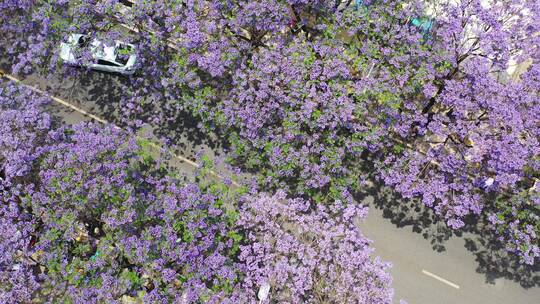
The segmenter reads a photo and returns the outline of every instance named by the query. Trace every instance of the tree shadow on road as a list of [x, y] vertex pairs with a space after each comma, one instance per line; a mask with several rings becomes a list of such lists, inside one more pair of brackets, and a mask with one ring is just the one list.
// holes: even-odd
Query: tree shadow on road
[[[524, 288], [540, 287], [540, 265], [531, 266], [520, 263], [518, 257], [506, 251], [503, 243], [498, 240], [486, 224], [486, 219], [479, 219], [469, 218], [465, 220], [466, 224], [461, 230], [456, 231], [448, 227], [441, 217], [437, 216], [431, 209], [425, 206], [419, 200], [406, 199], [380, 181], [372, 176], [367, 176], [368, 184], [361, 192], [354, 194], [357, 202], [366, 202], [366, 197], [373, 197], [373, 201], [369, 203], [369, 207], [378, 209], [383, 212], [383, 217], [389, 220], [399, 228], [411, 227], [413, 232], [421, 234], [426, 240], [430, 242], [434, 251], [441, 252], [446, 251], [445, 242], [454, 237], [462, 238], [465, 243], [465, 248], [474, 256], [477, 263], [476, 271], [485, 275], [486, 283], [494, 284], [496, 279], [502, 278], [517, 282]], [[369, 165], [365, 165], [364, 172], [373, 172]]]
[[465, 246], [469, 251], [475, 255], [478, 265], [476, 269], [477, 272], [485, 275], [487, 283], [494, 284], [496, 279], [503, 278], [517, 282], [524, 288], [540, 287], [540, 266], [537, 264], [533, 266], [520, 263], [517, 257], [507, 252], [501, 242], [495, 239], [476, 234], [474, 237], [468, 237], [464, 238], [465, 242]]
[[[178, 152], [189, 158], [194, 159], [198, 150], [208, 146], [212, 151], [220, 152], [228, 148], [225, 138], [214, 132], [201, 127], [200, 120], [184, 109], [177, 107], [159, 92], [150, 91], [143, 96], [133, 96], [130, 92], [134, 91], [132, 82], [128, 77], [114, 74], [99, 72], [89, 72], [79, 76], [76, 84], [78, 93], [72, 94], [79, 104], [86, 100], [86, 104], [81, 104], [82, 107], [114, 124], [124, 127], [136, 127], [133, 123], [136, 120], [149, 124], [155, 136], [168, 142], [178, 150]], [[131, 101], [142, 106], [140, 110], [136, 111], [129, 109]]]

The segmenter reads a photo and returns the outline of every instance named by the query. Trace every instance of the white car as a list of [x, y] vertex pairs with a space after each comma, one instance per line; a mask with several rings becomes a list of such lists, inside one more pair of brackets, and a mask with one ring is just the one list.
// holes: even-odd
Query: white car
[[[134, 45], [118, 41], [115, 41], [115, 45], [109, 47], [100, 41], [95, 39], [91, 41], [89, 36], [81, 34], [71, 34], [67, 43], [61, 43], [60, 56], [63, 61], [68, 64], [88, 66], [89, 68], [106, 72], [119, 73], [125, 75], [132, 75], [135, 71], [135, 66], [137, 59]], [[88, 62], [81, 60], [82, 55], [85, 51], [89, 51], [93, 59]]]

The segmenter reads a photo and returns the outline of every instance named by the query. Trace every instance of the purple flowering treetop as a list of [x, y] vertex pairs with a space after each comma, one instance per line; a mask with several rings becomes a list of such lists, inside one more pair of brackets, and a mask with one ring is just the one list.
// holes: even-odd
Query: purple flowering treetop
[[185, 298], [187, 302], [213, 301], [230, 297], [240, 278], [240, 266], [232, 260], [238, 250], [240, 236], [235, 232], [233, 215], [224, 209], [224, 203], [209, 185], [182, 184], [154, 165], [144, 141], [129, 140], [129, 134], [116, 128], [84, 123], [56, 128], [47, 123], [48, 115], [41, 112], [42, 100], [20, 88], [7, 84], [2, 87], [0, 114], [5, 123], [0, 143], [2, 154], [0, 159], [3, 171], [0, 205], [1, 222], [0, 297], [3, 303], [29, 302], [33, 299], [81, 302], [114, 302], [126, 297], [139, 297], [148, 302]]
[[[360, 232], [356, 226], [357, 221], [366, 216], [367, 209], [351, 205], [347, 206], [339, 202], [328, 206], [321, 204], [314, 205], [302, 199], [287, 199], [285, 191], [279, 191], [271, 197], [265, 194], [258, 197], [244, 197], [244, 202], [239, 219], [239, 225], [248, 231], [247, 237], [250, 246], [241, 246], [240, 258], [248, 269], [244, 285], [249, 289], [266, 284], [270, 285], [272, 298], [280, 302], [309, 303], [392, 303], [393, 290], [387, 288], [392, 279], [385, 271], [389, 265], [377, 258], [373, 260], [371, 256], [372, 249], [368, 246], [368, 241]], [[362, 269], [361, 274], [355, 269]]]
[[[46, 101], [10, 83], [0, 85], [0, 116], [4, 121], [0, 135], [0, 165], [4, 172], [0, 184], [0, 299], [2, 303], [32, 302], [117, 303], [140, 301], [147, 303], [254, 303], [264, 295], [263, 304], [275, 299], [293, 303], [358, 300], [367, 303], [390, 303], [393, 293], [387, 264], [372, 256], [368, 240], [362, 236], [352, 219], [360, 219], [365, 216], [365, 209], [337, 204], [331, 207], [313, 204], [301, 199], [287, 199], [283, 190], [273, 196], [251, 192], [247, 194], [245, 187], [232, 188], [205, 175], [206, 167], [192, 183], [182, 182], [174, 171], [168, 171], [146, 140], [115, 127], [86, 123], [58, 127], [51, 124], [42, 107]], [[262, 286], [270, 286], [270, 291], [260, 293]]]
[[[461, 0], [428, 5], [420, 1], [365, 1], [366, 5], [356, 9], [351, 1], [273, 1], [188, 1], [182, 4], [172, 1], [136, 1], [131, 10], [120, 14], [118, 1], [49, 2], [3, 1], [1, 29], [15, 40], [11, 51], [19, 53], [14, 71], [36, 67], [51, 69], [58, 63], [56, 46], [71, 32], [82, 31], [109, 41], [122, 35], [121, 22], [138, 29], [129, 38], [139, 46], [140, 74], [131, 79], [130, 93], [123, 102], [126, 118], [133, 121], [144, 118], [158, 125], [173, 121], [180, 110], [189, 110], [210, 127], [215, 127], [230, 137], [232, 163], [259, 174], [259, 182], [270, 190], [284, 189], [293, 195], [328, 203], [337, 199], [352, 202], [350, 194], [362, 183], [360, 159], [368, 153], [377, 163], [375, 174], [407, 198], [418, 197], [452, 228], [459, 229], [470, 215], [488, 220], [497, 234], [529, 265], [538, 260], [539, 208], [533, 196], [537, 193], [539, 146], [539, 113], [540, 7], [536, 0], [497, 1]], [[518, 77], [504, 77], [505, 71], [516, 63], [528, 66]]]
[[[392, 118], [390, 139], [396, 140], [382, 160], [381, 177], [406, 197], [421, 197], [423, 203], [445, 219], [451, 228], [461, 228], [468, 215], [487, 215], [502, 239], [508, 240], [507, 247], [518, 254], [525, 263], [532, 264], [540, 257], [538, 242], [540, 211], [534, 197], [538, 193], [533, 186], [539, 177], [538, 161], [540, 153], [539, 132], [540, 105], [537, 76], [539, 49], [537, 43], [539, 5], [528, 1], [499, 4], [493, 3], [488, 8], [475, 1], [465, 1], [443, 7], [437, 19], [437, 27], [432, 39], [425, 44], [429, 57], [415, 70], [423, 79], [413, 92], [399, 93], [400, 105]], [[523, 65], [528, 64], [527, 70], [518, 77], [504, 77], [512, 58]], [[522, 196], [527, 191], [533, 196]]]

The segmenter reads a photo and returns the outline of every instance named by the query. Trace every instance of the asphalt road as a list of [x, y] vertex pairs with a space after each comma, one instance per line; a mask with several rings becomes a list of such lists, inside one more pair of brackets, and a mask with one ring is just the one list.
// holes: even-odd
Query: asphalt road
[[[392, 263], [396, 303], [403, 299], [410, 303], [427, 304], [446, 303], [483, 304], [527, 304], [540, 303], [540, 270], [536, 269], [516, 269], [508, 266], [508, 260], [499, 256], [501, 251], [493, 251], [482, 243], [481, 237], [477, 235], [464, 234], [460, 236], [449, 236], [443, 226], [422, 218], [423, 214], [411, 208], [394, 214], [388, 210], [393, 204], [386, 204], [384, 200], [392, 201], [392, 197], [388, 198], [381, 194], [386, 190], [372, 185], [361, 200], [371, 206], [368, 218], [359, 225], [366, 236], [374, 241], [375, 254]], [[104, 117], [113, 122], [118, 118], [119, 100], [123, 93], [120, 88], [125, 79], [121, 76], [106, 74], [98, 72], [87, 72], [75, 79], [66, 76], [62, 73], [51, 75], [46, 79], [32, 74], [24, 78], [24, 83], [49, 91], [53, 95], [97, 116]], [[196, 126], [198, 121], [186, 114], [179, 123], [177, 128], [169, 131], [177, 146], [177, 152], [191, 159], [195, 159], [195, 154], [200, 151], [214, 158], [224, 155], [223, 148], [215, 134], [203, 134]], [[70, 123], [89, 119], [76, 111], [57, 105], [52, 105], [50, 110], [61, 116], [65, 122]], [[0, 68], [5, 71], [9, 71], [10, 60], [9, 56], [3, 56], [0, 60]], [[412, 225], [418, 221], [423, 223], [422, 227]]]
[[[367, 219], [359, 225], [365, 236], [374, 241], [375, 254], [393, 263], [392, 274], [394, 278], [395, 300], [402, 298], [409, 303], [428, 304], [432, 303], [449, 304], [458, 303], [485, 304], [527, 304], [540, 303], [539, 273], [537, 267], [536, 271], [525, 275], [521, 275], [510, 267], [501, 267], [508, 273], [497, 273], [498, 266], [494, 263], [504, 263], [504, 259], [496, 258], [492, 261], [486, 262], [485, 255], [497, 257], [500, 251], [492, 252], [484, 248], [470, 248], [469, 244], [474, 243], [479, 247], [481, 236], [470, 234], [464, 234], [460, 236], [453, 236], [442, 243], [444, 247], [443, 251], [434, 250], [431, 241], [430, 231], [437, 235], [437, 231], [445, 230], [443, 224], [431, 224], [429, 228], [425, 228], [419, 233], [413, 231], [413, 225], [407, 225], [401, 228], [392, 222], [390, 218], [384, 216], [384, 211], [374, 206], [374, 196], [367, 196], [366, 201], [371, 207]], [[535, 284], [535, 287], [524, 288], [516, 280], [527, 285]], [[428, 234], [427, 240], [423, 234]]]

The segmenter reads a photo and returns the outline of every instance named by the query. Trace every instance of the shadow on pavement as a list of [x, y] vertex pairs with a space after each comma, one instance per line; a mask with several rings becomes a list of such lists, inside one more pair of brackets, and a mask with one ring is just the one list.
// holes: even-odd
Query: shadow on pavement
[[510, 254], [505, 250], [504, 245], [496, 239], [483, 237], [479, 234], [471, 238], [465, 238], [465, 247], [475, 255], [478, 266], [476, 270], [478, 273], [485, 274], [486, 282], [494, 284], [496, 279], [503, 278], [517, 282], [524, 288], [540, 287], [540, 265], [537, 264], [533, 266], [521, 264], [516, 256]]
[[504, 244], [499, 241], [488, 228], [484, 220], [467, 219], [465, 227], [459, 231], [447, 227], [442, 218], [438, 216], [431, 210], [418, 201], [406, 199], [370, 175], [369, 179], [371, 186], [366, 187], [362, 192], [355, 195], [357, 201], [362, 202], [368, 196], [373, 196], [373, 202], [370, 207], [382, 210], [384, 218], [388, 219], [399, 228], [411, 227], [413, 231], [422, 235], [426, 240], [430, 242], [434, 251], [441, 252], [445, 251], [445, 242], [452, 237], [463, 238], [467, 250], [474, 255], [477, 263], [476, 272], [484, 274], [487, 283], [494, 284], [496, 279], [503, 278], [517, 282], [524, 288], [540, 287], [540, 265], [533, 266], [521, 264], [516, 256], [507, 252], [504, 248]]
[[[141, 98], [138, 102], [144, 104], [143, 109], [134, 117], [132, 112], [127, 107], [130, 100], [134, 85], [130, 78], [125, 76], [101, 72], [80, 70], [70, 77], [69, 86], [64, 86], [57, 92], [67, 96], [66, 98], [86, 110], [117, 125], [124, 127], [133, 126], [132, 122], [136, 119], [151, 125], [155, 136], [166, 140], [176, 147], [180, 153], [193, 159], [198, 150], [207, 147], [214, 151], [223, 151], [227, 146], [225, 141], [220, 140], [220, 136], [199, 127], [199, 120], [190, 113], [184, 110], [172, 107], [173, 102], [169, 101], [159, 92], [148, 92], [144, 97], [144, 102]], [[155, 120], [156, 116], [160, 119]]]

